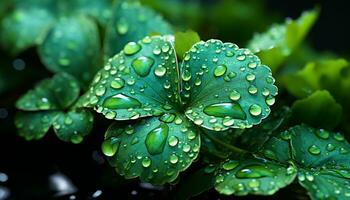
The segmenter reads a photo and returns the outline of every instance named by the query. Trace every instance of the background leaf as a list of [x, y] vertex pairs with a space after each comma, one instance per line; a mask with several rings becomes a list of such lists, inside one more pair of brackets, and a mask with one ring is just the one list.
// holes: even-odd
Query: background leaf
[[270, 69], [266, 66], [261, 64], [259, 58], [254, 55], [247, 49], [240, 49], [235, 45], [231, 43], [223, 43], [218, 40], [210, 40], [206, 42], [200, 42], [194, 45], [186, 54], [181, 67], [182, 79], [184, 81], [182, 99], [187, 103], [186, 116], [196, 124], [208, 129], [219, 131], [225, 130], [229, 128], [245, 128], [260, 123], [262, 119], [266, 118], [270, 112], [269, 106], [273, 105], [277, 94], [277, 87], [273, 85], [274, 81]]
[[174, 181], [180, 172], [188, 168], [194, 159], [195, 160], [199, 152], [200, 144], [200, 137], [193, 126], [184, 116], [176, 114], [176, 118], [166, 123], [160, 121], [156, 118], [147, 118], [121, 128], [119, 124], [114, 124], [107, 130], [104, 143], [102, 145], [102, 149], [105, 154], [110, 157], [109, 161], [112, 166], [116, 168], [117, 172], [128, 179], [138, 177], [143, 181], [158, 185]]
[[48, 69], [54, 72], [66, 72], [74, 76], [81, 81], [86, 82], [90, 80], [97, 70], [101, 57], [100, 52], [99, 33], [96, 24], [88, 18], [81, 16], [76, 16], [68, 18], [61, 18], [52, 30], [48, 34], [42, 45], [39, 48], [39, 54], [42, 61]]
[[175, 32], [174, 36], [175, 38], [175, 49], [178, 57], [182, 60], [184, 56], [185, 53], [196, 43], [200, 41], [200, 37], [197, 32], [191, 31], [193, 30], [189, 30], [185, 32]]
[[171, 34], [172, 32], [170, 25], [159, 15], [152, 10], [146, 7], [142, 6], [136, 2], [121, 2], [113, 11], [113, 15], [111, 20], [107, 27], [106, 34], [105, 43], [105, 53], [107, 57], [111, 57], [121, 51], [125, 45], [129, 42], [133, 41], [137, 41], [150, 34], [151, 33], [156, 33], [162, 35]]
[[342, 107], [335, 100], [329, 92], [325, 90], [316, 91], [305, 99], [298, 100], [293, 103], [292, 108], [292, 120], [296, 123], [305, 123], [315, 127], [323, 128], [328, 129], [332, 129], [336, 127], [340, 121], [342, 116]]

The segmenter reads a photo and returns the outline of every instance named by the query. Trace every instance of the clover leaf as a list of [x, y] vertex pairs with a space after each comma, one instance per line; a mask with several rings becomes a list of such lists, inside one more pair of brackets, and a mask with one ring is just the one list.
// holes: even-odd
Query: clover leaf
[[131, 41], [137, 41], [143, 38], [144, 36], [155, 33], [160, 35], [171, 34], [172, 30], [170, 26], [161, 16], [157, 14], [152, 10], [146, 7], [140, 5], [140, 3], [136, 1], [137, 2], [123, 2], [116, 6], [113, 11], [113, 15], [107, 27], [105, 39], [105, 54], [110, 57], [116, 54], [121, 51], [126, 44]]
[[[103, 148], [106, 155], [112, 157], [111, 162], [118, 172], [128, 178], [139, 177], [143, 180], [158, 184], [173, 181], [179, 172], [185, 169], [193, 160], [193, 156], [181, 161], [180, 156], [192, 149], [199, 150], [200, 140], [196, 139], [194, 143], [190, 143], [191, 137], [199, 138], [200, 129], [194, 127], [198, 126], [214, 131], [226, 130], [231, 127], [235, 128], [249, 127], [258, 123], [270, 113], [269, 106], [274, 103], [274, 97], [277, 93], [277, 87], [273, 85], [274, 80], [268, 67], [260, 64], [260, 60], [247, 49], [240, 49], [232, 43], [223, 43], [218, 40], [201, 41], [193, 45], [191, 49], [186, 53], [182, 65], [178, 64], [173, 38], [169, 36], [147, 36], [140, 41], [127, 43], [121, 52], [113, 57], [96, 75], [88, 91], [84, 96], [79, 104], [88, 107], [92, 107], [108, 119], [121, 120], [140, 120], [130, 126], [136, 132], [129, 136], [125, 127], [123, 131], [118, 131], [118, 125], [111, 126], [106, 134], [107, 149]], [[167, 166], [163, 166], [165, 161], [170, 163], [173, 154], [182, 164], [171, 170], [171, 175], [167, 176]], [[177, 137], [175, 144], [179, 143], [179, 147], [169, 151], [164, 142], [170, 139], [172, 135]], [[129, 156], [132, 152], [136, 152], [135, 156], [146, 160], [146, 167], [141, 164], [133, 165]], [[190, 130], [190, 137], [177, 134], [182, 131]], [[160, 172], [152, 174], [148, 167], [151, 163], [155, 170]], [[143, 142], [132, 145], [134, 137]], [[148, 136], [157, 141], [148, 143]], [[156, 145], [153, 150], [146, 146]], [[114, 138], [110, 139], [110, 133], [114, 133]], [[180, 146], [190, 144], [189, 148]], [[154, 158], [153, 154], [160, 156]], [[136, 151], [137, 147], [141, 151]]]
[[306, 188], [312, 199], [348, 199], [350, 188], [350, 181], [349, 170], [350, 172], [349, 158], [350, 146], [342, 134], [327, 131], [323, 129], [315, 129], [305, 125], [297, 125], [270, 138], [258, 152], [252, 158], [246, 157], [241, 159], [233, 158], [229, 159], [221, 164], [221, 168], [217, 170], [215, 187], [220, 193], [227, 194], [243, 195], [250, 194], [258, 194], [263, 195], [272, 194], [280, 188], [285, 186], [292, 182], [296, 176], [301, 185]]
[[104, 143], [102, 145], [102, 149], [105, 154], [110, 157], [109, 161], [114, 168], [122, 175], [126, 178], [133, 178], [139, 176], [141, 180], [155, 184], [162, 184], [173, 181], [177, 178], [178, 174], [186, 169], [198, 155], [200, 146], [200, 138], [195, 128], [185, 116], [175, 113], [176, 117], [171, 120], [162, 118], [146, 118], [123, 127], [118, 124], [114, 124], [107, 130]]
[[277, 24], [272, 26], [267, 32], [255, 35], [249, 43], [248, 46], [251, 49], [260, 57], [263, 62], [271, 68], [273, 72], [276, 72], [285, 59], [293, 53], [305, 37], [315, 22], [319, 14], [319, 9], [315, 9], [313, 10], [304, 12], [300, 17], [296, 20], [287, 19], [284, 24]]
[[16, 107], [20, 110], [15, 119], [15, 124], [18, 130], [19, 135], [28, 140], [39, 139], [45, 135], [52, 125], [56, 134], [61, 140], [76, 143], [80, 143], [85, 135], [89, 134], [92, 128], [93, 116], [91, 112], [82, 108], [73, 107], [74, 104], [79, 96], [80, 89], [79, 84], [75, 78], [68, 74], [64, 73], [60, 73], [50, 79], [46, 79], [40, 82], [31, 90], [30, 90], [16, 102]]

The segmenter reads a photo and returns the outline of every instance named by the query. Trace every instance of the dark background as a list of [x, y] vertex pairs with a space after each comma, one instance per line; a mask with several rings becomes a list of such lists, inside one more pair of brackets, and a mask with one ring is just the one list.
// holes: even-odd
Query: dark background
[[[124, 195], [123, 199], [134, 199], [138, 198], [147, 199], [170, 199], [176, 191], [176, 186], [170, 185], [162, 187], [155, 187], [145, 184], [140, 184], [138, 179], [126, 181], [117, 175], [104, 159], [100, 151], [100, 146], [104, 132], [108, 125], [104, 120], [97, 118], [95, 123], [100, 125], [95, 127], [91, 135], [87, 137], [83, 143], [79, 145], [69, 144], [59, 141], [51, 130], [41, 141], [28, 142], [17, 136], [13, 121], [15, 110], [13, 105], [17, 98], [31, 87], [38, 80], [51, 75], [40, 67], [40, 62], [34, 50], [28, 50], [17, 57], [27, 62], [24, 69], [19, 70], [14, 68], [10, 70], [12, 78], [25, 77], [25, 79], [18, 80], [18, 85], [15, 90], [11, 90], [0, 97], [0, 199], [117, 199]], [[349, 3], [342, 1], [330, 0], [326, 1], [304, 0], [267, 0], [265, 5], [269, 11], [278, 13], [284, 17], [297, 18], [303, 10], [310, 9], [317, 5], [321, 6], [321, 14], [319, 19], [308, 37], [310, 44], [319, 51], [332, 51], [344, 56], [349, 56], [350, 36], [349, 22], [350, 18]], [[292, 185], [271, 197], [259, 197], [253, 196], [242, 198], [220, 196], [216, 191], [211, 190], [200, 195], [197, 199], [286, 199], [286, 196], [302, 199], [308, 199], [303, 189], [296, 185]], [[61, 180], [71, 188], [69, 190], [52, 185], [56, 181], [49, 181], [55, 178]], [[190, 169], [181, 175], [180, 179], [184, 179], [195, 169]], [[8, 66], [13, 65], [13, 58], [8, 58]], [[0, 56], [7, 57], [5, 52], [0, 51]], [[211, 0], [204, 3], [215, 3], [215, 0]], [[31, 75], [31, 71], [41, 72], [32, 74]]]

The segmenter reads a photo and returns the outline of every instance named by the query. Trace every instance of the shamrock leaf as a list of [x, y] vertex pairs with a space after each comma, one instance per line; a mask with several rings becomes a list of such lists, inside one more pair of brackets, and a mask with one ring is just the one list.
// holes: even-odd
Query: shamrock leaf
[[336, 127], [340, 121], [342, 116], [342, 106], [337, 103], [329, 92], [325, 90], [318, 90], [311, 95], [304, 99], [299, 100], [295, 101], [292, 107], [292, 117], [294, 122], [298, 123], [302, 122], [313, 126], [314, 127], [318, 127], [322, 128], [331, 129]]
[[164, 37], [155, 36], [145, 38], [141, 41], [128, 43], [120, 53], [113, 57], [105, 67], [97, 73], [88, 93], [89, 104], [94, 106], [97, 111], [104, 114], [109, 119], [115, 119], [119, 120], [134, 119], [145, 116], [158, 115], [167, 110], [172, 109], [171, 102], [176, 106], [175, 102], [179, 102], [179, 89], [177, 63], [172, 42]]
[[174, 181], [180, 172], [185, 170], [196, 158], [199, 152], [200, 144], [200, 138], [194, 126], [181, 114], [173, 113], [174, 117], [168, 117], [159, 119], [154, 117], [141, 120], [123, 127], [118, 124], [111, 125], [107, 131], [105, 136], [105, 140], [102, 145], [102, 149], [105, 155], [110, 157], [109, 161], [112, 166], [116, 168], [117, 172], [128, 178], [140, 177], [141, 180], [155, 184], [165, 184], [163, 183]]
[[262, 159], [254, 158], [249, 159], [244, 159], [240, 160], [234, 159], [230, 159], [223, 163], [222, 163], [221, 167], [217, 173], [216, 178], [215, 189], [219, 192], [223, 194], [229, 195], [234, 194], [240, 196], [249, 194], [264, 195], [271, 195], [280, 189], [288, 185], [295, 179], [297, 172], [294, 166], [290, 164], [285, 164], [285, 165], [275, 162]]
[[293, 20], [287, 19], [284, 24], [277, 25], [273, 25], [267, 32], [260, 34], [256, 34], [253, 38], [248, 44], [248, 48], [252, 49], [257, 55], [261, 58], [262, 62], [271, 67], [273, 72], [277, 71], [279, 67], [284, 61], [287, 57], [291, 55], [299, 45], [305, 37], [315, 22], [319, 14], [319, 9], [304, 12], [299, 19]]
[[186, 116], [196, 124], [208, 129], [219, 131], [225, 130], [229, 128], [245, 128], [260, 123], [262, 119], [266, 118], [270, 112], [269, 106], [273, 105], [275, 101], [274, 95], [277, 95], [277, 87], [273, 85], [274, 81], [270, 69], [266, 66], [261, 64], [259, 58], [254, 55], [247, 49], [240, 49], [235, 45], [231, 43], [223, 43], [218, 40], [210, 40], [206, 42], [200, 42], [196, 44], [186, 53], [181, 68], [183, 84], [182, 98], [187, 105], [186, 112]]
[[138, 2], [122, 2], [114, 9], [112, 18], [108, 26], [107, 26], [105, 42], [105, 54], [110, 57], [121, 51], [125, 45], [129, 42], [133, 41], [137, 41], [141, 39], [145, 36], [151, 33], [156, 33], [161, 35], [168, 34], [172, 33], [171, 26], [152, 10], [146, 7], [141, 6]]
[[175, 49], [177, 53], [177, 56], [182, 60], [185, 53], [196, 43], [200, 41], [200, 37], [199, 37], [198, 33], [197, 33], [193, 31], [189, 30], [185, 32], [177, 32], [174, 34], [175, 40]]
[[26, 9], [18, 9], [6, 16], [4, 18], [1, 22], [0, 27], [0, 33], [1, 37], [0, 41], [3, 47], [9, 50], [13, 54], [17, 54], [22, 51], [32, 46], [39, 45], [45, 37], [46, 33], [53, 24], [54, 24], [55, 20], [54, 16], [48, 11], [40, 8], [30, 8]]
[[264, 145], [264, 152], [269, 152], [270, 158], [277, 161], [282, 162], [292, 161], [298, 167], [298, 179], [300, 184], [308, 190], [308, 192], [312, 199], [348, 199], [350, 195], [350, 178], [349, 173], [350, 169], [349, 160], [350, 145], [348, 143], [340, 133], [335, 133], [320, 129], [315, 129], [304, 125], [300, 125], [289, 129]]
[[33, 90], [30, 90], [16, 102], [16, 107], [21, 111], [16, 115], [15, 124], [18, 129], [19, 135], [29, 140], [43, 138], [52, 125], [58, 137], [65, 141], [70, 141], [74, 143], [80, 143], [85, 135], [89, 133], [92, 128], [93, 117], [89, 110], [72, 107], [78, 98], [80, 89], [78, 83], [75, 78], [68, 74], [64, 73], [60, 73], [50, 79], [46, 79], [38, 83]]
[[39, 54], [42, 61], [47, 67], [50, 70], [54, 72], [66, 72], [75, 76], [85, 82], [91, 80], [93, 74], [97, 71], [97, 67], [99, 63], [100, 55], [99, 33], [96, 24], [88, 18], [83, 16], [75, 16], [67, 18], [60, 18], [56, 25], [50, 30], [42, 44], [39, 48]]

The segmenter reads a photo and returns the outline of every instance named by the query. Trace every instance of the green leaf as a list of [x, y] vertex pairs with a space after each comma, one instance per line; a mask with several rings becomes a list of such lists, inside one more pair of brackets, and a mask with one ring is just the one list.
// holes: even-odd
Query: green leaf
[[332, 91], [341, 86], [341, 84], [342, 76], [344, 69], [348, 68], [348, 62], [343, 59], [329, 59], [315, 62], [310, 62], [301, 70], [294, 73], [286, 74], [281, 77], [281, 81], [288, 91], [288, 92], [297, 97], [300, 98], [306, 97], [313, 93], [314, 91], [322, 89], [326, 89], [332, 92]]
[[292, 107], [292, 117], [294, 122], [299, 123], [305, 123], [313, 126], [314, 127], [324, 128], [328, 129], [332, 129], [336, 127], [339, 123], [341, 119], [342, 115], [342, 107], [335, 101], [333, 97], [329, 92], [325, 90], [315, 92], [311, 95], [304, 99], [299, 100], [295, 101]]
[[67, 142], [69, 141], [76, 144], [81, 143], [83, 139], [83, 137], [89, 134], [92, 128], [93, 120], [93, 116], [91, 112], [85, 109], [79, 109], [81, 110], [76, 110], [70, 111], [66, 113], [61, 112], [53, 123], [53, 126], [57, 136], [62, 140]]
[[256, 34], [253, 38], [248, 44], [248, 48], [252, 49], [261, 59], [263, 63], [271, 67], [273, 72], [277, 71], [280, 66], [285, 60], [289, 56], [296, 50], [299, 45], [303, 40], [317, 19], [319, 14], [319, 9], [315, 9], [310, 11], [305, 11], [297, 20], [293, 20], [287, 19], [284, 24], [274, 25], [266, 32], [261, 34]]
[[242, 147], [244, 149], [254, 152], [260, 149], [265, 142], [270, 139], [270, 137], [283, 127], [287, 120], [288, 121], [291, 116], [291, 112], [290, 108], [284, 106], [279, 108], [270, 114], [269, 117], [262, 121], [262, 123], [250, 129], [245, 129], [238, 141], [238, 146]]
[[227, 195], [236, 194], [234, 195], [240, 196], [249, 194], [262, 195], [271, 195], [280, 189], [288, 185], [295, 179], [297, 172], [296, 168], [292, 164], [287, 165], [283, 165], [278, 163], [261, 159], [254, 158], [250, 159], [246, 159], [240, 160], [230, 159], [225, 162], [221, 164], [221, 169], [217, 173], [216, 178], [215, 189], [220, 193]]
[[36, 140], [40, 139], [45, 136], [45, 135], [55, 120], [59, 113], [58, 111], [39, 111], [35, 112], [19, 112], [15, 117], [15, 124], [18, 130], [18, 134], [22, 137], [23, 137], [27, 140]]
[[85, 14], [93, 17], [97, 19], [99, 23], [103, 25], [107, 24], [108, 20], [111, 18], [112, 12], [113, 0], [80, 0], [76, 1], [71, 1], [70, 3], [76, 8], [76, 12], [79, 13]]
[[157, 33], [161, 35], [171, 34], [172, 32], [170, 25], [159, 15], [158, 15], [152, 10], [146, 7], [141, 6], [138, 2], [122, 2], [114, 9], [112, 18], [108, 26], [107, 25], [105, 44], [105, 53], [109, 58], [122, 50], [125, 45], [129, 42], [133, 41], [137, 41], [150, 34], [151, 33]]
[[22, 51], [30, 47], [41, 44], [41, 43], [50, 27], [52, 26], [55, 21], [55, 19], [49, 11], [43, 9], [37, 8], [32, 8], [26, 9], [18, 9], [14, 11], [10, 14], [5, 17], [1, 22], [0, 27], [0, 33], [1, 37], [0, 42], [3, 47], [8, 50], [13, 54], [17, 54]]
[[63, 17], [59, 21], [49, 33], [43, 43], [39, 48], [39, 54], [42, 61], [50, 71], [54, 72], [66, 72], [74, 76], [84, 82], [88, 82], [96, 72], [101, 58], [100, 51], [100, 41], [98, 30], [96, 24], [88, 18], [83, 16], [74, 16], [69, 18]]
[[[298, 169], [298, 175], [299, 183], [308, 190], [308, 192], [312, 199], [348, 199], [350, 194], [350, 162], [349, 158], [350, 146], [348, 143], [340, 133], [329, 132], [325, 130], [312, 128], [305, 125], [293, 127], [277, 136], [274, 140], [280, 143], [267, 143], [265, 146], [265, 151], [270, 151], [270, 155], [280, 155], [289, 150], [289, 159], [295, 163]], [[285, 162], [287, 160], [287, 156], [276, 158], [281, 162]]]
[[183, 58], [185, 53], [196, 43], [200, 41], [200, 37], [197, 32], [191, 31], [193, 30], [189, 30], [185, 32], [177, 32], [174, 34], [175, 40], [175, 49], [178, 56], [182, 61]]
[[193, 173], [187, 178], [182, 181], [181, 182], [175, 194], [175, 199], [182, 199], [182, 200], [186, 199], [190, 199], [190, 198], [198, 195], [214, 187], [215, 177], [213, 171], [207, 171], [212, 168], [209, 165], [208, 167], [204, 167], [198, 170]]
[[[138, 177], [143, 181], [158, 185], [174, 181], [180, 172], [188, 168], [191, 163], [198, 156], [200, 145], [200, 137], [191, 123], [183, 115], [177, 114], [174, 120], [165, 120], [161, 121], [156, 118], [146, 118], [129, 125], [122, 127], [118, 124], [114, 124], [107, 130], [102, 147], [104, 154], [110, 157], [109, 161], [112, 166], [116, 168], [117, 172], [128, 179]], [[167, 123], [162, 121], [167, 121]]]
[[261, 65], [259, 58], [255, 56], [247, 49], [240, 49], [235, 45], [231, 43], [223, 43], [218, 40], [210, 40], [206, 42], [200, 42], [194, 45], [185, 55], [181, 68], [183, 84], [183, 91], [182, 98], [187, 104], [186, 116], [196, 124], [208, 129], [219, 131], [225, 130], [229, 128], [243, 128], [258, 124], [269, 115], [270, 111], [269, 106], [274, 104], [274, 98], [277, 94], [277, 88], [274, 84], [274, 79], [269, 68], [265, 65]]
[[172, 42], [170, 42], [168, 38], [159, 36], [147, 37], [138, 42], [131, 42], [124, 46], [124, 50], [112, 58], [104, 68], [98, 72], [89, 90], [89, 93], [85, 95], [85, 100], [86, 106], [95, 106], [96, 111], [104, 114], [109, 119], [125, 120], [128, 119], [135, 119], [146, 116], [159, 115], [164, 111], [173, 109], [169, 104], [172, 103], [173, 107], [179, 100], [179, 89], [177, 65], [176, 57]]
[[78, 98], [80, 89], [77, 81], [73, 77], [68, 74], [61, 73], [56, 75], [50, 79], [46, 79], [38, 83], [34, 88], [35, 89], [30, 90], [24, 95], [16, 102], [16, 107], [21, 110], [28, 111], [50, 110], [57, 109], [61, 109], [68, 108]]

